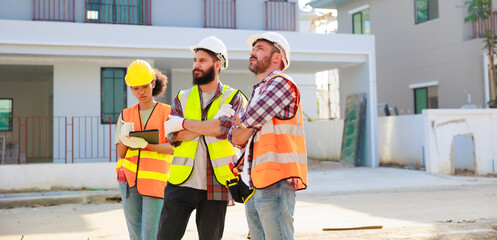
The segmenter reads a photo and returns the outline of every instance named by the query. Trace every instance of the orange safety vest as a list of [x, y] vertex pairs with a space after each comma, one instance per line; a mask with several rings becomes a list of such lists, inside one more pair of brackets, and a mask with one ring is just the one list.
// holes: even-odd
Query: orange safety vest
[[[120, 159], [116, 167], [116, 171], [122, 168], [126, 177], [129, 187], [137, 186], [137, 190], [141, 195], [162, 198], [164, 197], [164, 189], [167, 183], [169, 176], [168, 172], [172, 161], [172, 155], [151, 151], [147, 149], [142, 149], [136, 150], [128, 149], [124, 159]], [[122, 110], [122, 118], [124, 122], [130, 122], [134, 123], [134, 130], [137, 131], [155, 129], [159, 129], [159, 144], [166, 143], [167, 139], [164, 132], [164, 122], [167, 120], [171, 110], [171, 106], [161, 103], [157, 103], [152, 112], [147, 122], [143, 124], [141, 117], [140, 110], [138, 105]]]
[[277, 77], [281, 77], [288, 80], [294, 85], [297, 90], [297, 99], [298, 109], [295, 115], [291, 119], [283, 120], [273, 117], [272, 121], [268, 121], [254, 136], [253, 157], [251, 176], [252, 183], [255, 188], [264, 188], [269, 186], [282, 180], [292, 178], [297, 180], [296, 190], [307, 189], [307, 160], [302, 112], [300, 101], [300, 94], [298, 89], [293, 80], [283, 74], [276, 74], [266, 81], [268, 82]]

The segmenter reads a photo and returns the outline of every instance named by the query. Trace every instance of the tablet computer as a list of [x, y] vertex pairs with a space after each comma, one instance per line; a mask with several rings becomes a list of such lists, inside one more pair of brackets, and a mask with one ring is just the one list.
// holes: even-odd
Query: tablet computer
[[159, 130], [157, 129], [150, 129], [152, 130], [135, 131], [131, 131], [129, 134], [130, 137], [137, 137], [145, 139], [148, 143], [153, 144], [159, 144]]

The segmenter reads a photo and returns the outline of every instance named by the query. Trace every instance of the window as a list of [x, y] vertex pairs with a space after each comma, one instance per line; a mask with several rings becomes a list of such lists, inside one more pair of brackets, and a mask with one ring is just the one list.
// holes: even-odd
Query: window
[[421, 114], [423, 109], [431, 109], [438, 108], [438, 96], [437, 92], [438, 90], [438, 86], [427, 86], [429, 87], [415, 88], [414, 91], [414, 102], [415, 114]]
[[13, 107], [13, 99], [7, 99], [3, 98], [5, 99], [0, 99], [0, 131], [12, 131], [12, 127]]
[[434, 19], [438, 18], [438, 0], [414, 0], [415, 14], [415, 18], [416, 24], [425, 22]]
[[150, 0], [86, 0], [86, 22], [106, 23], [129, 24], [151, 24], [150, 11], [151, 4]]
[[122, 68], [102, 68], [101, 73], [101, 110], [102, 124], [108, 124], [110, 116], [112, 124], [115, 124], [120, 113], [122, 109], [126, 108], [127, 102], [127, 90], [126, 85], [124, 79], [126, 69]]
[[338, 119], [340, 116], [339, 93], [339, 73], [337, 68], [333, 70], [324, 71], [316, 73], [317, 96], [318, 110], [318, 119]]
[[356, 34], [369, 34], [371, 33], [370, 26], [370, 13], [369, 9], [366, 9], [352, 14], [353, 33]]

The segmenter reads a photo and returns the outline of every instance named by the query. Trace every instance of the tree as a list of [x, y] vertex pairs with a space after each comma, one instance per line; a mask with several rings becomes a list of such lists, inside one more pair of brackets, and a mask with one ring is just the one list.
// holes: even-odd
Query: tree
[[485, 31], [483, 35], [483, 41], [488, 52], [488, 60], [489, 64], [488, 68], [489, 72], [488, 71], [490, 86], [490, 95], [493, 99], [488, 102], [489, 106], [494, 108], [497, 107], [497, 97], [495, 91], [497, 77], [496, 76], [496, 69], [494, 61], [494, 57], [496, 56], [496, 52], [494, 47], [496, 43], [496, 37], [494, 31], [494, 22], [492, 19], [492, 0], [468, 0], [464, 3], [468, 8], [469, 16], [465, 18], [465, 23], [470, 22], [474, 24], [479, 24], [483, 23]]

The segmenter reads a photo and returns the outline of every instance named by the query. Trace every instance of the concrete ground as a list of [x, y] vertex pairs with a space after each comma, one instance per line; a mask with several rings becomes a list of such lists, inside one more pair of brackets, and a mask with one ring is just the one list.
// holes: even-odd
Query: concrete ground
[[[461, 177], [428, 174], [424, 172], [391, 168], [352, 168], [331, 162], [315, 162], [309, 166], [309, 189], [297, 192], [297, 202], [295, 214], [295, 239], [497, 239], [497, 178]], [[67, 195], [79, 199], [74, 195], [80, 195], [78, 204], [62, 204], [59, 199], [58, 205], [50, 206], [51, 195], [30, 197], [28, 193], [21, 196], [0, 196], [0, 208], [21, 200], [26, 204], [31, 201], [31, 207], [20, 207], [0, 210], [0, 240], [89, 239], [127, 239], [127, 230], [121, 204], [114, 201], [103, 201], [107, 198], [114, 198], [115, 191], [101, 191], [102, 196], [96, 197], [99, 193], [87, 193], [75, 192]], [[238, 204], [228, 209], [224, 239], [244, 239], [248, 230], [244, 214], [244, 205]], [[325, 228], [347, 228], [363, 226], [382, 226], [382, 229], [359, 230], [322, 231]], [[198, 239], [193, 216], [183, 239]], [[46, 202], [37, 202], [42, 198]]]

